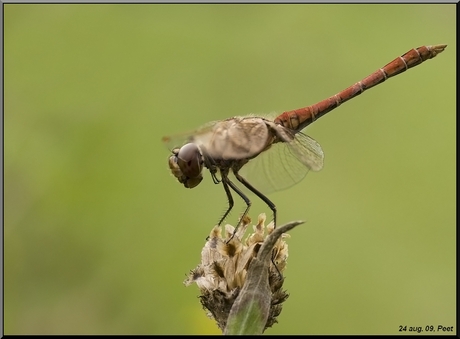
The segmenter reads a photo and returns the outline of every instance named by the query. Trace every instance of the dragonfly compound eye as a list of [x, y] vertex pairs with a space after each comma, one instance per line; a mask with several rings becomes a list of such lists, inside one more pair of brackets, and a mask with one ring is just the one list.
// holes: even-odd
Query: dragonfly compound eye
[[181, 183], [187, 188], [193, 188], [197, 186], [201, 181], [203, 178], [201, 174], [201, 172], [197, 177], [193, 178], [190, 178], [183, 174], [181, 169], [179, 165], [178, 164], [178, 158], [177, 156], [178, 152], [178, 148], [177, 151], [173, 151], [173, 155], [169, 157], [168, 162], [171, 172], [178, 180]]
[[177, 164], [181, 171], [183, 176], [182, 181], [178, 179], [183, 183], [186, 188], [192, 188], [196, 186], [200, 183], [203, 178], [202, 176], [203, 162], [202, 155], [197, 145], [192, 143], [188, 143], [180, 148], [176, 156], [177, 160]]

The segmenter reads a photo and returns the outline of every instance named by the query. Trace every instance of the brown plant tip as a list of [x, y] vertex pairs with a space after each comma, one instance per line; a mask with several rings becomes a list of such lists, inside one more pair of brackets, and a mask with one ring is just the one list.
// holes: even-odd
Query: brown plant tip
[[[218, 326], [223, 332], [226, 327], [230, 311], [245, 282], [249, 266], [252, 260], [256, 258], [263, 243], [274, 230], [273, 222], [265, 226], [266, 215], [260, 213], [257, 224], [253, 226], [253, 232], [244, 238], [245, 233], [251, 221], [250, 218], [244, 219], [236, 231], [232, 225], [225, 225], [225, 235], [222, 236], [221, 227], [217, 226], [213, 228], [201, 253], [201, 263], [191, 271], [184, 283], [187, 287], [196, 282], [201, 292], [200, 301], [208, 316], [216, 320]], [[277, 322], [276, 318], [281, 312], [283, 302], [288, 298], [288, 294], [282, 288], [284, 280], [282, 273], [286, 266], [288, 255], [288, 247], [285, 241], [290, 235], [283, 233], [276, 241], [271, 252], [271, 260], [268, 266], [268, 282], [271, 293], [270, 307], [265, 329]]]

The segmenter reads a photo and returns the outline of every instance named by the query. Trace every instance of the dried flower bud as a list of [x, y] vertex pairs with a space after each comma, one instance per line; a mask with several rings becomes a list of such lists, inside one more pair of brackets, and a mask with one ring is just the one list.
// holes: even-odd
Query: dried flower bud
[[[201, 290], [201, 302], [209, 317], [215, 319], [220, 329], [224, 332], [232, 308], [244, 285], [247, 281], [249, 267], [251, 263], [257, 256], [262, 245], [274, 231], [273, 221], [265, 227], [265, 214], [260, 214], [257, 224], [253, 226], [254, 232], [243, 239], [246, 230], [251, 222], [250, 218], [243, 219], [240, 226], [236, 231], [232, 225], [225, 225], [225, 237], [221, 233], [221, 229], [218, 225], [213, 228], [201, 253], [201, 263], [189, 275], [184, 284], [188, 286], [195, 282]], [[267, 294], [256, 298], [267, 299], [261, 301], [269, 305], [265, 315], [262, 331], [276, 323], [276, 318], [281, 312], [283, 302], [288, 298], [288, 294], [282, 288], [284, 280], [282, 273], [285, 268], [288, 255], [288, 247], [284, 240], [290, 235], [283, 233], [281, 236], [277, 235], [277, 239], [272, 239], [271, 259], [262, 267], [263, 273], [258, 276], [267, 274], [268, 282], [261, 282], [268, 284]], [[289, 229], [302, 222], [295, 222]], [[258, 292], [264, 290], [263, 285]]]

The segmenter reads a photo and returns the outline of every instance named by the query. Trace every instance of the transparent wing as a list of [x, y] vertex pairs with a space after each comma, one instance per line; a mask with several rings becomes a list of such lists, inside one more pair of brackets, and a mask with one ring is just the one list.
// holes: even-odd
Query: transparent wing
[[294, 140], [288, 144], [290, 149], [295, 156], [307, 167], [313, 171], [318, 171], [322, 169], [324, 160], [324, 154], [322, 149], [319, 143], [312, 138], [300, 132], [298, 132], [295, 136]]
[[265, 148], [267, 144], [272, 138], [271, 131], [267, 125], [268, 121], [263, 118], [250, 116], [252, 117], [236, 117], [212, 123], [205, 126], [194, 132], [163, 138], [163, 140], [170, 148], [177, 147], [181, 147], [184, 143], [191, 142], [204, 146], [208, 155], [216, 159], [232, 160], [247, 159], [251, 158], [259, 154]]
[[183, 133], [166, 136], [162, 137], [162, 141], [170, 151], [171, 150], [176, 147], [181, 147], [185, 144], [194, 140], [195, 136], [200, 135], [205, 135], [212, 132], [214, 125], [218, 123], [218, 121], [214, 121], [206, 124], [195, 130]]
[[296, 134], [291, 142], [282, 142], [274, 144], [271, 148], [261, 153], [255, 158], [251, 160], [240, 170], [240, 174], [245, 178], [257, 189], [266, 194], [272, 192], [286, 189], [294, 185], [302, 180], [310, 170], [315, 171], [319, 171], [323, 166], [324, 155], [321, 146], [313, 139], [300, 132]]

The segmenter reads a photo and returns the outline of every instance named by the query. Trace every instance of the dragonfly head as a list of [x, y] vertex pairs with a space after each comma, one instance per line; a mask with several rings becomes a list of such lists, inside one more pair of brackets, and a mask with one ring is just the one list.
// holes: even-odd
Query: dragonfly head
[[188, 143], [180, 148], [174, 148], [168, 162], [171, 172], [178, 180], [181, 183], [187, 188], [194, 188], [202, 181], [203, 157], [199, 147], [193, 143]]

